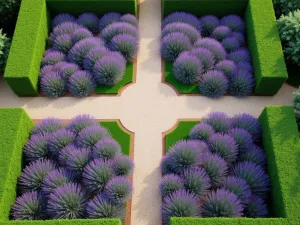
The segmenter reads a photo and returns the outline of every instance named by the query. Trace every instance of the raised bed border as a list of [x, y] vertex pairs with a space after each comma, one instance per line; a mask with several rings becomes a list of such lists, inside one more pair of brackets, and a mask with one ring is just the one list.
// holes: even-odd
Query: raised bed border
[[[252, 56], [253, 60], [254, 73], [256, 84], [254, 91], [254, 95], [261, 95], [265, 96], [270, 95], [275, 95], [287, 79], [288, 76], [281, 44], [277, 27], [275, 14], [272, 2], [272, 0], [243, 0], [239, 1], [233, 0], [187, 0], [183, 1], [177, 0], [162, 0], [162, 10], [163, 18], [173, 12], [179, 11], [190, 12], [197, 16], [201, 16], [211, 14], [221, 17], [233, 13], [245, 17], [247, 32], [247, 40], [248, 48]], [[200, 95], [198, 88], [193, 85], [189, 87], [178, 82], [174, 82], [174, 79], [170, 78], [172, 74], [172, 66], [167, 64], [162, 66], [163, 79], [162, 82], [174, 87], [177, 95], [186, 94]]]
[[[263, 144], [264, 149], [267, 155], [268, 163], [268, 172], [271, 178], [272, 189], [271, 194], [271, 202], [272, 206], [270, 211], [270, 215], [277, 218], [257, 218], [256, 219], [248, 218], [171, 218], [171, 225], [300, 225], [300, 217], [299, 213], [300, 207], [300, 170], [299, 166], [300, 154], [300, 143], [298, 131], [292, 106], [267, 106], [259, 116], [259, 120], [262, 126]], [[163, 155], [168, 148], [179, 140], [187, 137], [191, 127], [198, 123], [199, 119], [193, 120], [178, 120], [176, 124], [169, 130], [163, 133]]]
[[[120, 219], [84, 219], [62, 220], [48, 220], [40, 221], [36, 220], [28, 221], [22, 221], [10, 220], [10, 214], [11, 206], [15, 201], [17, 194], [16, 192], [17, 180], [23, 169], [23, 147], [30, 135], [30, 131], [39, 120], [31, 120], [23, 108], [9, 108], [7, 109], [0, 109], [0, 144], [1, 148], [0, 169], [0, 173], [2, 178], [0, 181], [0, 225], [13, 225], [17, 224], [24, 225], [28, 224], [37, 225], [58, 225], [62, 224], [89, 225], [120, 225], [122, 224]], [[112, 135], [121, 145], [123, 153], [133, 159], [134, 155], [134, 133], [125, 128], [122, 124], [120, 120], [101, 120], [100, 118], [99, 122], [102, 126], [108, 129]], [[131, 221], [131, 200], [129, 200], [126, 205], [126, 225], [130, 225]], [[68, 123], [71, 120], [63, 120], [64, 123]], [[134, 177], [129, 177], [132, 182]]]
[[[12, 41], [12, 43], [5, 71], [4, 78], [15, 94], [19, 96], [40, 96], [38, 84], [38, 75], [40, 70], [40, 66], [46, 47], [50, 24], [50, 19], [58, 13], [65, 12], [75, 15], [85, 12], [92, 12], [100, 16], [107, 12], [131, 13], [138, 16], [138, 0], [22, 0], [16, 27]], [[123, 89], [131, 83], [135, 83], [136, 61], [133, 65], [127, 65], [125, 76], [119, 85], [114, 86], [100, 90], [101, 86], [96, 89], [96, 94], [107, 94], [120, 95]]]

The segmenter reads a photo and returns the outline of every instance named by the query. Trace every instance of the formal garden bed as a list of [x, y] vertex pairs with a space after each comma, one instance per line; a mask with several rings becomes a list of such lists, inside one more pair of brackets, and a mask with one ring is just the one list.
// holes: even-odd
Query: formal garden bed
[[31, 120], [23, 109], [1, 109], [1, 145], [4, 152], [2, 156], [0, 169], [2, 178], [0, 184], [0, 224], [20, 224], [24, 223], [41, 224], [65, 224], [71, 220], [76, 224], [109, 224], [113, 225], [130, 224], [132, 183], [133, 161], [133, 134], [125, 129], [118, 120], [103, 120], [99, 121], [88, 115], [79, 115], [70, 120], [61, 120], [54, 118], [50, 118], [42, 120]]
[[286, 80], [287, 73], [278, 32], [276, 26], [276, 18], [271, 0], [263, 1], [253, 0], [237, 1], [209, 1], [199, 0], [180, 2], [172, 0], [163, 0], [163, 12], [161, 54], [164, 60], [163, 73], [163, 82], [172, 85], [178, 94], [202, 94], [212, 98], [216, 98], [228, 94], [240, 97], [251, 95], [275, 95]]

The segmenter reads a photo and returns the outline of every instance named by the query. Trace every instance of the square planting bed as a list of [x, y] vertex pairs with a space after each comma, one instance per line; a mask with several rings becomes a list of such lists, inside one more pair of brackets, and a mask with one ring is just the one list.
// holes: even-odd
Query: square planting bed
[[[98, 224], [107, 225], [121, 225], [122, 223], [120, 219], [80, 219], [40, 220], [13, 220], [11, 216], [11, 207], [15, 202], [18, 195], [17, 185], [18, 183], [18, 179], [24, 167], [24, 161], [23, 148], [29, 137], [32, 129], [39, 120], [31, 120], [27, 114], [23, 109], [12, 108], [0, 109], [0, 118], [1, 116], [0, 129], [1, 134], [0, 141], [1, 148], [0, 173], [2, 178], [0, 181], [0, 225], [26, 224], [45, 225], [49, 224], [54, 225], [63, 224], [94, 225]], [[124, 128], [119, 120], [100, 120], [99, 122], [101, 126], [109, 130], [111, 137], [118, 141], [122, 149], [122, 154], [129, 156], [133, 161], [133, 144], [134, 134]], [[130, 224], [131, 210], [131, 200], [128, 200], [126, 204], [126, 216], [124, 224], [128, 225]], [[68, 120], [63, 120], [63, 123], [71, 122]], [[132, 177], [128, 178], [133, 182], [132, 181]]]
[[[267, 157], [267, 171], [270, 177], [271, 189], [269, 200], [267, 201], [269, 213], [266, 218], [248, 218], [244, 217], [236, 218], [199, 218], [187, 218], [173, 217], [169, 220], [171, 225], [296, 225], [300, 224], [300, 219], [299, 214], [300, 206], [299, 199], [300, 195], [299, 182], [299, 165], [300, 149], [299, 136], [293, 110], [291, 106], [267, 106], [258, 118], [262, 128], [262, 146]], [[168, 149], [178, 141], [184, 139], [189, 139], [189, 132], [200, 120], [178, 120], [177, 124], [171, 129], [163, 134], [163, 142], [164, 150], [163, 154], [167, 153]]]
[[[213, 15], [219, 18], [232, 14], [238, 15], [244, 19], [246, 27], [246, 45], [251, 55], [253, 68], [253, 73], [255, 81], [254, 95], [275, 95], [284, 83], [288, 77], [280, 40], [276, 24], [276, 20], [272, 0], [243, 0], [239, 1], [233, 0], [189, 0], [185, 1], [171, 0], [162, 0], [162, 8], [163, 19], [172, 13], [177, 12], [182, 12], [191, 13], [198, 17], [209, 15]], [[173, 64], [168, 61], [164, 61], [162, 69], [162, 81], [172, 86], [178, 94], [201, 94], [197, 84], [184, 84], [176, 80], [173, 73]]]
[[[40, 93], [38, 85], [42, 59], [46, 49], [48, 48], [48, 37], [51, 31], [51, 22], [54, 17], [61, 13], [67, 13], [76, 17], [84, 13], [93, 13], [99, 17], [110, 12], [117, 12], [123, 14], [129, 13], [137, 16], [137, 0], [113, 0], [111, 1], [101, 0], [23, 0], [21, 6], [17, 23], [7, 64], [4, 77], [6, 81], [17, 96], [38, 96]], [[98, 85], [96, 88], [96, 94], [112, 94], [116, 95], [121, 93], [122, 89], [130, 83], [135, 82], [135, 62], [127, 64], [124, 77], [117, 84], [110, 86]]]

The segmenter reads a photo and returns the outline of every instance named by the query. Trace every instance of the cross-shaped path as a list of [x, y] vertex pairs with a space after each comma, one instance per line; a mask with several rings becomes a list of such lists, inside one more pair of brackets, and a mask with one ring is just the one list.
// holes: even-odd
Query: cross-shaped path
[[64, 119], [69, 119], [81, 113], [88, 113], [99, 119], [120, 119], [126, 128], [135, 133], [134, 148], [134, 158], [136, 167], [134, 174], [134, 192], [132, 202], [132, 208], [131, 225], [157, 225], [161, 224], [160, 208], [161, 202], [158, 188], [161, 176], [159, 166], [162, 155], [162, 133], [172, 127], [179, 118], [200, 118], [212, 111], [221, 111], [233, 115], [244, 111], [258, 117], [265, 105], [286, 105], [291, 104], [292, 93], [295, 89], [287, 85], [283, 86], [277, 95], [273, 97], [250, 97], [243, 99], [239, 99], [232, 97], [225, 97], [215, 100], [199, 96], [177, 96], [173, 89], [166, 85], [161, 83], [161, 61], [159, 52], [161, 25], [161, 0], [140, 0], [140, 50], [137, 62], [137, 75], [136, 84], [132, 85], [125, 89], [120, 97], [91, 97], [80, 99], [65, 97], [53, 100], [42, 97], [28, 98], [18, 98], [1, 79], [0, 86], [0, 107], [24, 107], [32, 119], [41, 119], [46, 117], [53, 116]]

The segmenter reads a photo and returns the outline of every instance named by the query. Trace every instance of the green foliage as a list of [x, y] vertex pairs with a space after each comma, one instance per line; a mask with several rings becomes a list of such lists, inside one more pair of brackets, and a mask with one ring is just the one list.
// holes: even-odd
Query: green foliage
[[300, 1], [298, 0], [273, 0], [274, 8], [275, 8], [276, 14], [278, 17], [282, 15], [282, 14], [286, 15], [290, 12], [292, 12], [298, 9], [300, 9]]
[[0, 29], [0, 73], [4, 71], [5, 69], [6, 64], [9, 53], [11, 41], [10, 38], [7, 37], [6, 34], [3, 33], [2, 29]]
[[12, 26], [14, 26], [15, 21], [16, 22], [21, 0], [3, 0], [1, 1], [0, 2], [0, 19], [1, 17], [0, 23], [1, 27], [4, 25], [8, 24]]

